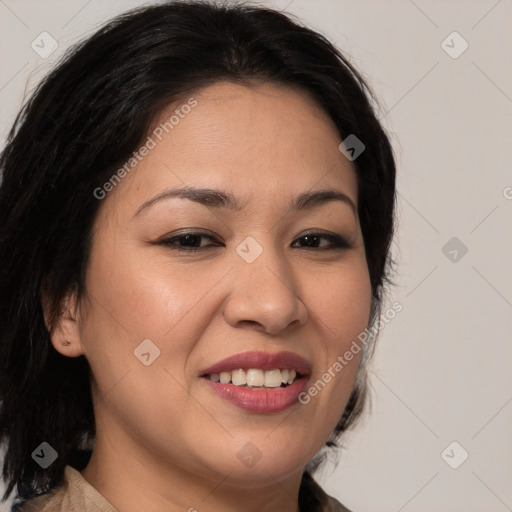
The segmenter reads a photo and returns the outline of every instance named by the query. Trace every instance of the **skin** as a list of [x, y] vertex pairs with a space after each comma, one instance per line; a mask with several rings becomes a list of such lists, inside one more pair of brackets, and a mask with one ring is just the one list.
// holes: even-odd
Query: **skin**
[[[306, 93], [276, 84], [256, 83], [246, 87], [223, 81], [192, 94], [198, 103], [103, 201], [96, 219], [84, 298], [68, 297], [62, 317], [51, 335], [55, 349], [71, 358], [84, 354], [91, 367], [97, 436], [92, 458], [81, 474], [113, 505], [124, 512], [147, 511], [298, 511], [298, 493], [303, 469], [325, 443], [342, 414], [354, 384], [361, 354], [356, 355], [306, 406], [299, 403], [281, 413], [259, 414], [243, 410], [216, 396], [198, 377], [202, 370], [224, 358], [247, 350], [296, 352], [312, 364], [311, 382], [316, 382], [369, 323], [371, 289], [359, 218], [346, 203], [333, 200], [306, 211], [290, 212], [288, 204], [298, 193], [331, 188], [345, 193], [357, 207], [357, 180], [354, 165], [337, 149], [341, 139], [330, 119]], [[165, 190], [184, 185], [227, 190], [246, 203], [240, 212], [209, 207], [179, 197], [158, 202], [135, 215], [140, 205]], [[180, 252], [158, 242], [186, 229], [214, 235], [215, 239], [201, 238], [201, 245], [216, 245], [195, 253]], [[302, 233], [309, 230], [344, 236], [352, 247], [326, 250], [333, 242], [322, 238], [316, 246], [308, 247]], [[150, 366], [144, 366], [133, 352], [144, 339], [151, 339], [162, 353]], [[261, 255], [249, 265], [234, 250], [249, 235], [264, 249]], [[262, 455], [253, 467], [243, 465], [236, 453], [250, 441]], [[154, 124], [169, 118], [181, 103], [168, 108]]]

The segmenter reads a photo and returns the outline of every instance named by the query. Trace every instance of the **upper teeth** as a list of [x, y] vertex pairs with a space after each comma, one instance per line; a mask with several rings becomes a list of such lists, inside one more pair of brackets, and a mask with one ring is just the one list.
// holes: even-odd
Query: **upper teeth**
[[213, 373], [207, 376], [215, 382], [219, 382], [226, 384], [231, 382], [233, 385], [242, 386], [246, 385], [252, 387], [258, 387], [262, 386], [274, 388], [279, 387], [281, 383], [288, 384], [292, 384], [295, 379], [297, 374], [295, 370], [291, 369], [274, 369], [266, 371], [259, 369], [249, 369], [246, 371], [242, 369], [239, 369], [228, 372]]

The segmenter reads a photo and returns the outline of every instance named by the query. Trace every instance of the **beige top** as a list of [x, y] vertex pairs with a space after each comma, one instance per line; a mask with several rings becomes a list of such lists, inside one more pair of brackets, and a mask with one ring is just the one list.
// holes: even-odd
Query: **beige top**
[[88, 481], [84, 479], [80, 472], [67, 464], [64, 471], [64, 481], [61, 485], [42, 495], [30, 499], [23, 503], [20, 508], [15, 510], [21, 512], [118, 512]]
[[[64, 480], [61, 485], [42, 495], [31, 498], [24, 502], [13, 510], [17, 512], [118, 512], [96, 489], [85, 480], [81, 473], [67, 464], [64, 471]], [[312, 480], [316, 493], [323, 496], [327, 499], [327, 504], [319, 510], [313, 512], [351, 512], [333, 498], [326, 495], [316, 483]]]

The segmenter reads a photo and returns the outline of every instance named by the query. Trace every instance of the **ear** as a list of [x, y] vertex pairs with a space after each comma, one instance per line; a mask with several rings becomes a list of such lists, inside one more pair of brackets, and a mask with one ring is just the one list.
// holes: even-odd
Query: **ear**
[[59, 312], [52, 325], [50, 323], [50, 312], [47, 301], [44, 295], [42, 297], [42, 303], [44, 314], [45, 324], [49, 332], [53, 347], [61, 354], [68, 357], [77, 357], [85, 353], [81, 340], [80, 329], [80, 317], [77, 297], [77, 293], [74, 291], [68, 294], [63, 300], [60, 307]]

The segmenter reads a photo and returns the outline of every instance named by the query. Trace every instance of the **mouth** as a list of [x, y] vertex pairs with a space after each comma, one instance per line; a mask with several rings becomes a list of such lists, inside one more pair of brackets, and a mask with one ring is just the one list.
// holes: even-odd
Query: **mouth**
[[202, 371], [200, 375], [202, 381], [219, 397], [244, 410], [260, 413], [274, 413], [282, 411], [298, 403], [298, 397], [305, 389], [311, 370], [311, 365], [303, 358], [293, 353], [283, 352], [272, 354], [257, 352], [246, 352], [223, 360]]

